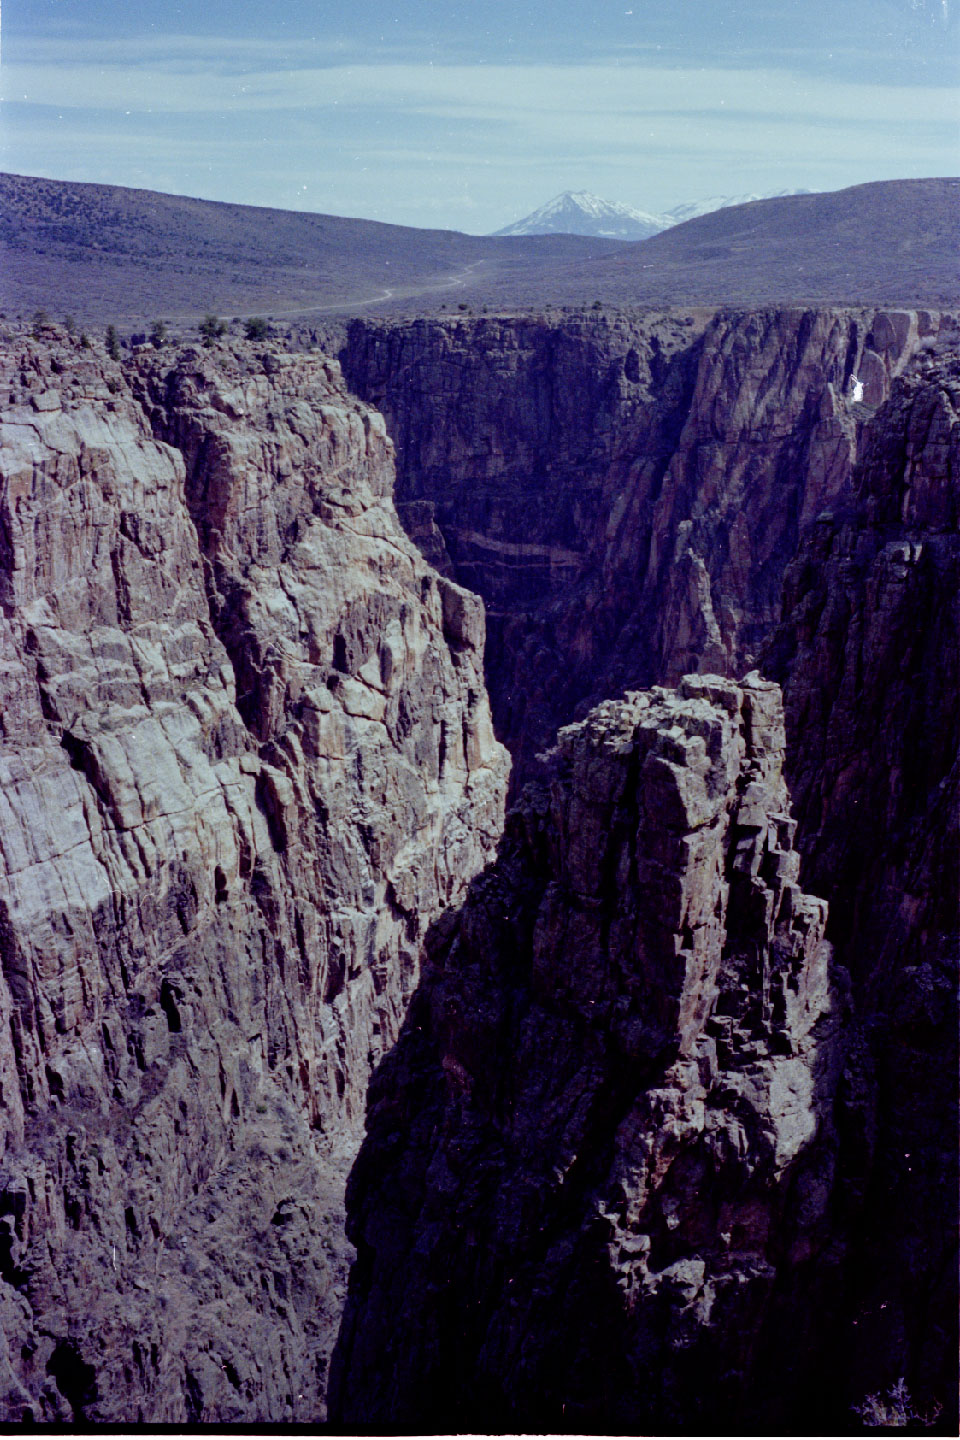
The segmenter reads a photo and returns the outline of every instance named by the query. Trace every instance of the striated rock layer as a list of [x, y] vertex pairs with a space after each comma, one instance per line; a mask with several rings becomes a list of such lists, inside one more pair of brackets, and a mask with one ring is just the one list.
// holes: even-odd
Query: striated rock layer
[[688, 671], [709, 670], [738, 677], [751, 667], [780, 615], [783, 575], [809, 522], [848, 493], [860, 433], [917, 353], [956, 341], [956, 317], [929, 311], [817, 310], [638, 312], [434, 320], [408, 324], [354, 321], [341, 356], [350, 386], [382, 410], [398, 448], [398, 506], [405, 525], [431, 561], [485, 598], [490, 632], [487, 676], [498, 734], [512, 749], [516, 784], [532, 775], [534, 755], [551, 743], [557, 727], [627, 687], [674, 682]]
[[392, 508], [392, 450], [380, 418], [345, 393], [335, 363], [246, 351], [141, 353], [124, 369], [65, 340], [15, 343], [0, 360], [0, 775], [0, 1417], [11, 1421], [186, 1422], [319, 1419], [349, 1250], [342, 1236], [342, 1191], [370, 1070], [392, 1042], [417, 976], [422, 933], [490, 855], [500, 830], [507, 761], [493, 738], [482, 676], [482, 603], [428, 568], [400, 529]]
[[496, 865], [475, 881], [460, 912], [448, 911], [430, 933], [424, 976], [395, 1051], [383, 1062], [371, 1086], [368, 1132], [349, 1185], [349, 1232], [358, 1249], [333, 1374], [331, 1412], [342, 1423], [439, 1429], [625, 1431], [783, 1422], [797, 1402], [783, 1341], [814, 1336], [813, 1307], [831, 1259], [830, 1197], [836, 1145], [829, 1102], [836, 1080], [841, 1002], [832, 983], [825, 904], [801, 891], [783, 770], [784, 734], [780, 689], [752, 674], [741, 685], [705, 675], [607, 703], [561, 733], [545, 779], [528, 787], [512, 813]]
[[906, 1374], [914, 1394], [942, 1404], [944, 1433], [956, 1432], [958, 1119], [956, 998], [960, 952], [960, 708], [960, 357], [930, 359], [898, 381], [868, 428], [847, 503], [817, 520], [786, 576], [784, 618], [764, 657], [769, 671], [786, 679], [788, 771], [799, 821], [798, 841], [808, 882], [831, 902], [831, 933], [851, 972], [857, 999], [857, 1020], [839, 1099], [844, 1138], [843, 1229], [848, 1241], [846, 1305], [837, 1351], [846, 1374], [860, 1377], [861, 1394], [882, 1389]]

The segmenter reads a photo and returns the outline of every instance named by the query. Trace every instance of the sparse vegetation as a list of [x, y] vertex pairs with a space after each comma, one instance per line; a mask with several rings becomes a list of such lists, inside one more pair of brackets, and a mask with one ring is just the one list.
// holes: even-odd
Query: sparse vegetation
[[50, 318], [48, 313], [44, 309], [39, 309], [34, 313], [32, 325], [32, 333], [34, 338], [40, 338], [43, 332], [50, 325]]
[[91, 343], [86, 333], [81, 333], [79, 343], [81, 348], [86, 350], [91, 348]]
[[939, 1404], [926, 1414], [919, 1412], [915, 1407], [904, 1378], [900, 1378], [883, 1396], [879, 1393], [867, 1396], [861, 1404], [852, 1407], [866, 1428], [928, 1428], [934, 1425], [941, 1411]]
[[199, 325], [198, 330], [205, 347], [210, 348], [217, 339], [221, 338], [226, 332], [228, 327], [225, 322], [212, 313], [206, 315]]
[[[565, 237], [562, 255], [552, 253], [550, 237], [529, 237], [507, 257], [501, 239], [472, 237], [436, 242], [431, 232], [396, 226], [389, 237], [390, 275], [435, 312], [434, 283], [458, 264], [473, 264], [487, 243], [498, 267], [475, 275], [470, 292], [494, 312], [505, 303], [542, 311], [542, 296], [589, 311], [594, 290], [607, 314], [618, 304], [714, 304], [721, 293], [728, 303], [760, 305], [798, 301], [796, 275], [803, 273], [803, 298], [828, 302], [887, 303], [891, 296], [925, 307], [950, 308], [955, 300], [955, 187], [949, 179], [877, 182], [868, 192], [858, 187], [835, 197], [792, 197], [766, 202], [755, 241], [741, 252], [733, 212], [720, 211], [658, 234], [638, 249], [587, 237]], [[80, 313], [101, 337], [110, 316], [122, 314], [129, 329], [145, 329], [156, 314], [198, 313], [203, 303], [245, 315], [268, 302], [273, 308], [364, 304], [383, 284], [386, 238], [374, 223], [327, 217], [321, 226], [308, 214], [215, 204], [109, 186], [0, 175], [0, 204], [5, 234], [14, 242], [6, 257], [4, 308], [29, 320], [36, 305], [48, 303]], [[806, 221], [798, 228], [773, 220], [802, 201]], [[869, 255], [862, 255], [863, 236], [869, 235]], [[851, 272], [850, 251], [862, 256]]]
[[244, 332], [246, 340], [256, 341], [265, 339], [271, 334], [271, 328], [267, 320], [262, 317], [250, 317], [245, 321]]
[[166, 341], [168, 333], [166, 325], [162, 320], [158, 320], [153, 323], [150, 332], [150, 340], [155, 348], [161, 348]]
[[63, 324], [68, 335], [72, 337], [76, 333], [77, 325], [75, 318], [72, 314], [68, 314], [64, 317]]
[[115, 326], [111, 324], [107, 327], [105, 340], [107, 353], [110, 358], [116, 361], [120, 361], [121, 355], [120, 344], [118, 335]]

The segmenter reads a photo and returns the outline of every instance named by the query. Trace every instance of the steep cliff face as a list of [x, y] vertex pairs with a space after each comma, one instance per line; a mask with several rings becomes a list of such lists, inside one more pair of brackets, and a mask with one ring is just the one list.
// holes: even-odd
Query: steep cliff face
[[381, 419], [346, 395], [335, 366], [318, 357], [187, 352], [173, 365], [151, 351], [120, 367], [63, 341], [17, 343], [2, 357], [0, 768], [0, 1122], [0, 1414], [6, 1419], [187, 1422], [319, 1419], [348, 1255], [341, 1227], [342, 1186], [371, 1068], [391, 1044], [417, 974], [422, 932], [483, 864], [498, 836], [507, 762], [492, 735], [482, 677], [483, 613], [478, 600], [432, 572], [400, 530], [391, 506], [392, 457]]
[[[470, 322], [401, 332], [361, 324], [352, 332], [346, 363], [396, 417], [408, 529], [489, 597], [496, 640], [490, 670], [496, 720], [528, 776], [551, 725], [634, 679], [671, 680], [685, 664], [736, 673], [753, 659], [785, 688], [788, 778], [794, 791], [805, 883], [830, 903], [829, 936], [852, 984], [836, 1084], [817, 1092], [836, 1132], [836, 1154], [809, 1184], [827, 1221], [804, 1273], [777, 1271], [774, 1306], [759, 1322], [713, 1309], [713, 1336], [672, 1413], [667, 1394], [623, 1418], [575, 1380], [551, 1389], [534, 1359], [544, 1345], [561, 1370], [573, 1361], [589, 1306], [564, 1312], [555, 1297], [534, 1316], [513, 1391], [498, 1391], [492, 1378], [499, 1340], [467, 1333], [462, 1364], [483, 1415], [483, 1394], [519, 1424], [525, 1375], [540, 1411], [529, 1423], [558, 1424], [554, 1402], [579, 1405], [583, 1423], [702, 1423], [702, 1383], [726, 1342], [758, 1347], [730, 1362], [730, 1375], [747, 1376], [756, 1408], [741, 1415], [744, 1424], [846, 1423], [850, 1405], [906, 1376], [918, 1403], [951, 1433], [956, 1419], [956, 992], [958, 948], [958, 482], [957, 317], [891, 312], [778, 313], [673, 325], [659, 321]], [[373, 1191], [387, 1207], [395, 1180], [413, 1216], [420, 1206], [416, 1169], [429, 1143], [411, 1125], [404, 1158], [383, 1163], [377, 1144], [388, 1123], [375, 1111], [369, 1152], [358, 1173], [356, 1226], [369, 1248], [358, 1263], [356, 1313], [344, 1335], [343, 1414], [362, 1412], [353, 1374], [369, 1379], [389, 1256], [369, 1230]], [[622, 1336], [620, 1313], [593, 1295], [599, 1317], [589, 1363], [602, 1371], [604, 1336]], [[376, 1082], [382, 1111], [415, 1072], [413, 1060]], [[502, 1306], [514, 1267], [485, 1279], [487, 1314]], [[770, 1252], [793, 1253], [788, 1211], [770, 1223]], [[491, 380], [466, 358], [467, 335], [490, 352]], [[672, 1321], [651, 1322], [650, 1356], [661, 1356]], [[502, 1135], [476, 1150], [498, 1175]], [[504, 967], [519, 941], [493, 938]], [[865, 388], [858, 402], [848, 382], [855, 374]], [[429, 1343], [413, 1366], [432, 1366]], [[445, 1034], [435, 1016], [424, 1033]], [[683, 1377], [673, 1358], [663, 1373]], [[524, 1143], [538, 1145], [535, 1121]]]
[[866, 1391], [884, 1388], [896, 1375], [909, 1374], [914, 1391], [941, 1400], [947, 1433], [954, 1429], [957, 1334], [957, 1074], [956, 993], [960, 930], [958, 907], [960, 796], [960, 650], [960, 359], [930, 361], [899, 381], [867, 430], [848, 505], [816, 523], [786, 577], [783, 623], [767, 650], [767, 668], [787, 680], [788, 769], [799, 819], [798, 839], [808, 883], [831, 900], [831, 931], [855, 981], [858, 1023], [843, 1091], [847, 1201], [858, 1213], [850, 1232], [848, 1305], [841, 1349]]
[[[517, 783], [531, 774], [532, 757], [551, 742], [556, 728], [625, 686], [674, 682], [687, 671], [707, 669], [737, 677], [750, 668], [780, 614], [783, 575], [807, 523], [847, 492], [859, 433], [919, 346], [936, 344], [955, 322], [932, 312], [829, 310], [721, 313], [590, 315], [386, 323], [354, 321], [341, 356], [351, 388], [382, 410], [398, 447], [398, 501], [403, 522], [432, 561], [485, 598], [490, 628], [488, 680], [498, 733], [512, 749]], [[854, 402], [854, 376], [864, 385], [860, 402]]]
[[830, 1193], [835, 1149], [830, 1113], [842, 1003], [832, 983], [825, 904], [802, 892], [782, 768], [784, 737], [780, 690], [752, 675], [740, 686], [706, 674], [605, 704], [560, 734], [546, 780], [529, 787], [511, 817], [497, 863], [473, 884], [464, 908], [441, 919], [430, 936], [425, 975], [398, 1044], [372, 1082], [367, 1137], [350, 1181], [350, 1232], [358, 1251], [333, 1372], [333, 1413], [344, 1423], [440, 1428], [600, 1430], [720, 1425], [724, 1432], [797, 1414], [790, 1364], [765, 1364], [789, 1331], [807, 1374], [815, 1358], [814, 1298], [831, 1263]]

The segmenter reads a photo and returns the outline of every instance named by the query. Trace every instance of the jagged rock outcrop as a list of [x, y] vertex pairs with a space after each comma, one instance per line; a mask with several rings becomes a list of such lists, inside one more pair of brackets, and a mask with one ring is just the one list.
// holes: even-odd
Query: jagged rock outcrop
[[[340, 1423], [393, 1428], [633, 1432], [639, 1427], [739, 1430], [790, 1415], [803, 1380], [782, 1357], [785, 1338], [816, 1345], [816, 1298], [833, 1242], [829, 1215], [835, 1144], [831, 1115], [843, 1005], [824, 935], [826, 905], [801, 891], [783, 768], [784, 731], [779, 688], [751, 674], [741, 685], [706, 674], [605, 704], [561, 733], [543, 781], [529, 786], [510, 817], [497, 863], [474, 882], [462, 910], [446, 912], [428, 938], [426, 968], [398, 1044], [371, 1082], [368, 1133], [348, 1186], [349, 1232], [358, 1249], [332, 1377], [332, 1413]], [[768, 1372], [764, 1359], [780, 1346], [780, 1365]]]
[[922, 1411], [941, 1404], [943, 1433], [956, 1432], [957, 1296], [956, 1205], [958, 1184], [956, 995], [960, 954], [960, 710], [960, 357], [928, 359], [899, 381], [868, 427], [847, 503], [817, 520], [785, 578], [784, 621], [768, 648], [764, 664], [786, 682], [787, 767], [799, 822], [798, 838], [807, 884], [831, 900], [831, 933], [853, 977], [857, 1022], [841, 1093], [844, 1217], [837, 1220], [849, 1246], [845, 1299], [836, 1348], [848, 1376], [858, 1376], [859, 1396], [883, 1390], [904, 1375]]
[[[428, 557], [485, 599], [491, 636], [487, 676], [498, 734], [512, 748], [516, 784], [533, 774], [534, 755], [551, 743], [557, 727], [630, 686], [675, 682], [684, 672], [708, 669], [736, 677], [751, 667], [781, 614], [782, 579], [808, 523], [848, 493], [859, 433], [917, 351], [956, 334], [955, 317], [929, 312], [828, 309], [708, 312], [463, 318], [406, 323], [354, 321], [341, 356], [351, 388], [382, 410], [398, 447], [398, 503], [404, 523]], [[855, 404], [854, 375], [864, 387]]]
[[392, 452], [381, 419], [345, 393], [335, 362], [240, 349], [138, 354], [122, 367], [64, 337], [10, 345], [0, 361], [0, 727], [0, 1128], [0, 1418], [17, 1421], [182, 1422], [318, 1421], [349, 1254], [341, 1226], [342, 1190], [371, 1068], [392, 1042], [417, 976], [422, 932], [485, 862], [499, 835], [507, 762], [493, 738], [482, 677], [483, 605], [423, 563], [392, 511]]

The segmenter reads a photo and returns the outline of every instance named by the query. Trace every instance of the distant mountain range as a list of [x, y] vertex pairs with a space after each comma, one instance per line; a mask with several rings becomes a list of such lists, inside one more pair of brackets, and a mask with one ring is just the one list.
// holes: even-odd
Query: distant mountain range
[[740, 194], [735, 196], [714, 196], [701, 201], [680, 204], [663, 213], [660, 218], [665, 222], [660, 229], [667, 228], [716, 211], [761, 200], [777, 199], [798, 195], [808, 195], [817, 193], [805, 188], [798, 189], [783, 189], [773, 192]]
[[785, 189], [776, 192], [743, 194], [734, 196], [716, 196], [700, 201], [682, 203], [665, 212], [657, 214], [636, 209], [621, 203], [608, 201], [586, 191], [565, 191], [525, 217], [492, 233], [497, 237], [569, 234], [627, 241], [645, 239], [686, 221], [721, 209], [761, 200], [814, 193], [806, 189], [792, 190]]

